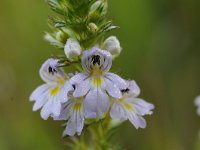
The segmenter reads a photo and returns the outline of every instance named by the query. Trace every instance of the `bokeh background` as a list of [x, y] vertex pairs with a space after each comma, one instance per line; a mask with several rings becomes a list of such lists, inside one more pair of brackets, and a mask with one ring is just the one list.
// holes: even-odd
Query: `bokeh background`
[[[111, 33], [118, 36], [123, 47], [123, 51], [119, 58], [115, 60], [112, 70], [118, 73], [122, 76], [128, 79], [135, 79], [142, 90], [141, 97], [155, 104], [154, 115], [146, 117], [149, 126], [144, 130], [141, 129], [137, 130], [128, 122], [123, 124], [117, 134], [120, 138], [121, 144], [128, 150], [200, 150], [200, 140], [198, 136], [200, 128], [200, 117], [197, 116], [193, 100], [200, 92], [200, 0], [194, 0], [109, 0], [109, 17], [112, 18], [115, 24], [120, 26], [121, 28]], [[52, 13], [44, 0], [1, 0], [0, 9], [0, 150], [63, 150], [67, 148], [61, 137], [62, 129], [59, 122], [55, 122], [50, 119], [47, 122], [41, 119], [38, 112], [32, 112], [32, 103], [28, 101], [30, 93], [42, 82], [38, 74], [39, 66], [52, 54], [58, 51], [42, 39], [44, 31], [48, 30], [47, 21], [48, 15]]]

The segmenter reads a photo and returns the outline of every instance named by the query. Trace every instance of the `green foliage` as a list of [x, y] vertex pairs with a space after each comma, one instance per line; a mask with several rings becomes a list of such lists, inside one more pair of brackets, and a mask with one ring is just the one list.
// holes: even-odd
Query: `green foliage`
[[[49, 24], [53, 32], [52, 34], [56, 35], [58, 31], [59, 32], [62, 32], [64, 38], [53, 38], [59, 42], [57, 43], [61, 43], [65, 44], [67, 40], [66, 36], [67, 37], [70, 37], [75, 39], [79, 42], [83, 49], [85, 49], [89, 48], [93, 46], [100, 41], [104, 34], [116, 28], [117, 28], [117, 26], [113, 26], [111, 21], [106, 19], [107, 9], [107, 0], [98, 0], [100, 1], [92, 0], [47, 0], [47, 2], [52, 10], [58, 14], [57, 16], [53, 17], [49, 17]], [[53, 44], [59, 47], [61, 47], [55, 44]]]
[[72, 137], [71, 140], [72, 142], [68, 144], [68, 147], [72, 150], [123, 150], [123, 149], [116, 140], [114, 144], [114, 139], [113, 137], [117, 131], [118, 128], [120, 124], [112, 124], [110, 119], [108, 118], [102, 121], [101, 119], [99, 122], [95, 122], [89, 126], [87, 127], [86, 131], [89, 131], [89, 134], [86, 134], [86, 132], [83, 132], [80, 137]]

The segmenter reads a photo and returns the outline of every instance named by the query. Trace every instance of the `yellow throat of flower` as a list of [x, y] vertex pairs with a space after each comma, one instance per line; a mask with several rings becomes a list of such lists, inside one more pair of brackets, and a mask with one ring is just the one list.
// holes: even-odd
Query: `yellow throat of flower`
[[57, 85], [56, 87], [50, 90], [50, 95], [53, 96], [57, 95], [57, 94], [60, 90], [60, 89]]
[[91, 72], [90, 77], [92, 77], [92, 83], [96, 86], [98, 87], [102, 85], [103, 81], [101, 75], [102, 77], [103, 71], [100, 69], [93, 69]]
[[76, 103], [73, 108], [73, 110], [78, 111], [81, 109], [82, 105], [81, 103]]

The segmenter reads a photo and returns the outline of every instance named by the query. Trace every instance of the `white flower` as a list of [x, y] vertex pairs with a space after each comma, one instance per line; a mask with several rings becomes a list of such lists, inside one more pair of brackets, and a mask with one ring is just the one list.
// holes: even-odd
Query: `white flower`
[[194, 102], [197, 107], [197, 114], [200, 115], [200, 96], [198, 96], [196, 97]]
[[98, 116], [102, 117], [102, 115], [108, 111], [110, 106], [109, 96], [119, 99], [123, 96], [120, 90], [127, 87], [127, 82], [117, 75], [113, 73], [108, 72], [112, 64], [112, 57], [110, 53], [104, 50], [102, 50], [98, 48], [93, 48], [93, 49], [85, 51], [84, 51], [82, 59], [82, 66], [84, 70], [84, 73], [79, 73], [74, 76], [70, 79], [70, 83], [75, 87], [73, 94], [74, 97], [79, 97], [86, 96], [86, 97], [83, 103], [84, 105], [84, 114], [86, 118], [94, 118]]
[[47, 59], [49, 60], [45, 61], [41, 68], [39, 72], [42, 79], [45, 83], [34, 90], [30, 97], [30, 101], [35, 101], [35, 103], [33, 107], [33, 111], [35, 111], [41, 108], [42, 107], [41, 113], [41, 117], [46, 120], [49, 116], [53, 114], [53, 115], [58, 116], [60, 115], [61, 105], [61, 103], [63, 103], [67, 101], [67, 98], [68, 86], [66, 86], [68, 81], [66, 81], [66, 77], [64, 73], [61, 69], [57, 67], [58, 61], [59, 60], [53, 59]]
[[71, 38], [69, 38], [66, 43], [64, 49], [64, 51], [67, 57], [70, 58], [74, 58], [80, 55], [82, 51], [81, 47], [78, 42], [78, 41], [75, 40]]
[[74, 98], [71, 93], [70, 91], [69, 98], [67, 102], [63, 104], [62, 103], [62, 107], [61, 112], [59, 117], [53, 117], [55, 121], [56, 120], [67, 120], [67, 124], [65, 129], [63, 133], [63, 136], [70, 135], [68, 136], [73, 136], [77, 133], [79, 135], [81, 134], [84, 124], [84, 112], [83, 101], [83, 97], [79, 98]]
[[108, 37], [104, 42], [103, 45], [103, 49], [107, 50], [108, 51], [113, 55], [119, 55], [121, 51], [122, 48], [121, 48], [119, 40], [118, 41], [117, 37], [113, 36]]
[[122, 90], [123, 96], [122, 98], [116, 100], [115, 98], [113, 101], [113, 105], [111, 109], [110, 114], [111, 118], [116, 119], [124, 120], [128, 120], [137, 128], [135, 129], [141, 128], [145, 128], [146, 126], [146, 122], [144, 118], [142, 117], [145, 115], [149, 115], [153, 114], [152, 109], [154, 109], [154, 105], [147, 102], [142, 99], [136, 97], [139, 95], [140, 91], [139, 87], [137, 85], [134, 81], [128, 81], [129, 85], [128, 88]]

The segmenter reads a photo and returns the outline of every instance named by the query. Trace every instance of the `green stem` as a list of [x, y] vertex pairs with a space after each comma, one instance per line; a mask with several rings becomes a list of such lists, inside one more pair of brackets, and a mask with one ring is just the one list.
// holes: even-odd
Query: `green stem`
[[[122, 150], [120, 146], [115, 143], [114, 145], [112, 141], [114, 133], [116, 133], [116, 129], [118, 128], [119, 124], [117, 125], [112, 123], [112, 120], [108, 117], [107, 117], [103, 120], [101, 120], [97, 122], [95, 121], [89, 125], [86, 129], [87, 131], [83, 133], [90, 133], [88, 134], [81, 134], [80, 138], [76, 138], [73, 140], [74, 144], [72, 146], [72, 150]], [[90, 132], [87, 132], [88, 131]]]

